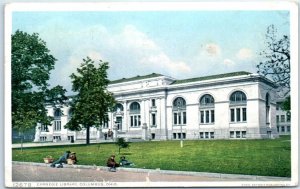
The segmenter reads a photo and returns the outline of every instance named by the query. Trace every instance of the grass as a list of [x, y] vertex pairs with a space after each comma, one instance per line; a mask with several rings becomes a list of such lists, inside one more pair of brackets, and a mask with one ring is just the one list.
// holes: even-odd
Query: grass
[[116, 154], [116, 158], [118, 161], [121, 155], [125, 155], [127, 159], [135, 163], [136, 167], [154, 169], [159, 168], [163, 170], [173, 170], [188, 171], [207, 172], [237, 174], [291, 177], [291, 145], [289, 136], [284, 136], [277, 139], [271, 140], [204, 140], [184, 141], [184, 147], [180, 148], [179, 141], [158, 141], [131, 143], [130, 148], [122, 149], [120, 154], [118, 154], [118, 147], [114, 143], [82, 145], [73, 145], [25, 148], [22, 153], [20, 149], [13, 149], [13, 161], [36, 162], [43, 162], [43, 157], [50, 155], [57, 159], [65, 150], [75, 151], [79, 160], [79, 164], [86, 165], [92, 165], [105, 166], [107, 158], [112, 154]]

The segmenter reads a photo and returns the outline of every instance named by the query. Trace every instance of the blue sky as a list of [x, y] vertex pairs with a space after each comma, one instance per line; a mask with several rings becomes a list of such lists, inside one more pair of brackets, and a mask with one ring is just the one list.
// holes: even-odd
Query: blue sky
[[159, 73], [180, 79], [237, 71], [257, 72], [255, 66], [261, 58], [258, 53], [265, 48], [265, 38], [266, 28], [273, 23], [278, 31], [278, 36], [289, 35], [289, 11], [122, 11], [58, 12], [27, 11], [25, 12], [13, 12], [12, 22], [13, 32], [18, 29], [30, 33], [37, 32], [46, 43], [52, 54], [58, 60], [51, 74], [50, 85], [62, 85], [71, 92], [71, 82], [69, 77], [81, 63], [83, 58], [88, 56], [95, 60], [101, 59], [110, 63], [109, 76], [110, 80], [154, 73]]

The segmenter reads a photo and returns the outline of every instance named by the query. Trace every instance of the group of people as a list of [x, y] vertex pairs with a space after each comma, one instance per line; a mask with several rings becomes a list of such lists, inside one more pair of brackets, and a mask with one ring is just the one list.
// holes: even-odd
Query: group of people
[[[67, 164], [69, 162], [67, 161], [72, 161], [72, 164], [76, 164], [78, 162], [77, 159], [76, 154], [75, 152], [67, 151], [63, 154], [63, 155], [59, 157], [60, 158], [52, 163], [51, 163], [50, 167], [54, 167], [61, 168], [63, 167], [63, 164]], [[116, 167], [122, 166], [125, 167], [130, 166], [134, 166], [134, 163], [130, 162], [131, 161], [126, 160], [125, 156], [121, 156], [119, 162], [116, 162], [115, 157], [115, 155], [112, 155], [108, 158], [107, 163], [108, 168], [109, 166], [109, 171], [115, 172], [116, 171]]]
[[105, 131], [104, 136], [104, 137], [106, 141], [108, 137], [109, 138], [113, 139], [113, 131], [112, 131], [109, 129], [107, 133]]
[[75, 152], [67, 151], [61, 156], [60, 157], [60, 158], [52, 163], [51, 164], [50, 166], [54, 168], [54, 167], [61, 168], [63, 167], [63, 163], [65, 164], [69, 162], [67, 161], [71, 161], [73, 163], [71, 164], [76, 164], [78, 162], [77, 159], [76, 154]]
[[115, 156], [116, 155], [112, 155], [108, 158], [107, 163], [108, 168], [109, 166], [109, 171], [115, 172], [116, 171], [116, 167], [123, 166], [123, 167], [130, 166], [134, 166], [134, 163], [130, 162], [131, 161], [126, 160], [125, 156], [121, 156], [119, 163], [117, 161], [116, 163]]

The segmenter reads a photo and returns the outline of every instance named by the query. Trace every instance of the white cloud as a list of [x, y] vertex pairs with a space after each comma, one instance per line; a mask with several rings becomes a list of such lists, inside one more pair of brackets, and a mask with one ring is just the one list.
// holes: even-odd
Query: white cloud
[[240, 60], [248, 60], [252, 58], [253, 58], [253, 53], [251, 49], [247, 48], [242, 48], [237, 52], [236, 57]]
[[208, 56], [216, 57], [217, 56], [221, 55], [221, 50], [220, 46], [214, 43], [208, 43], [210, 44], [206, 44], [204, 47], [204, 50]]
[[227, 66], [234, 66], [235, 64], [235, 62], [229, 59], [224, 59], [223, 64]]

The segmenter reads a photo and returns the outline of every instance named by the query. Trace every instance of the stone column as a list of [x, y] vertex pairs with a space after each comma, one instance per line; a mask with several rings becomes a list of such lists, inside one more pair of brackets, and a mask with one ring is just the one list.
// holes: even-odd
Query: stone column
[[147, 123], [143, 123], [142, 130], [142, 139], [144, 140], [148, 140], [148, 130]]
[[113, 140], [116, 141], [117, 137], [117, 133], [118, 129], [117, 125], [114, 125], [113, 130]]

